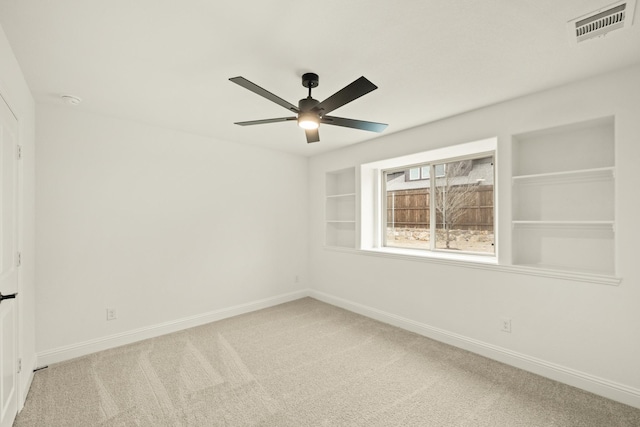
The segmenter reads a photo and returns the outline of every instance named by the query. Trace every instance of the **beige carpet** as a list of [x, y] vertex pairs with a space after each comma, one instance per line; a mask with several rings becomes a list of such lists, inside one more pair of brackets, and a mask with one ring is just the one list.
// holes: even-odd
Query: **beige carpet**
[[102, 352], [52, 366], [37, 372], [24, 409], [18, 417], [15, 426], [325, 426], [595, 426], [599, 427], [640, 426], [640, 410], [581, 391], [305, 297], [300, 300], [173, 334]]

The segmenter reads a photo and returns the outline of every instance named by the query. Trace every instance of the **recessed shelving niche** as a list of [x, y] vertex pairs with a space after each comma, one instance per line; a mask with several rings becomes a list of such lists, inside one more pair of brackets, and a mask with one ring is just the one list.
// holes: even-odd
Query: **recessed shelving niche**
[[615, 190], [614, 123], [613, 118], [605, 118], [556, 128], [516, 135], [513, 139], [513, 203], [512, 210], [513, 264], [549, 270], [611, 276], [615, 276]]
[[326, 172], [325, 224], [325, 246], [349, 248], [355, 248], [356, 236], [356, 192], [355, 169], [353, 167], [336, 171]]

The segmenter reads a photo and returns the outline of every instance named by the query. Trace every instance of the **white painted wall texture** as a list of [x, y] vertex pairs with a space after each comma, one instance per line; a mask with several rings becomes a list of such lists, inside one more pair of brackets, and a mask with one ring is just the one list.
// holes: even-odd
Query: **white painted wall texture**
[[[37, 105], [37, 251], [37, 350], [39, 354], [64, 347], [206, 313], [304, 289], [307, 276], [307, 158], [241, 145], [78, 111], [66, 106]], [[106, 321], [106, 308], [117, 308], [118, 320]]]
[[[414, 322], [425, 329], [436, 330], [481, 344], [478, 348], [499, 348], [506, 354], [511, 352], [532, 361], [547, 363], [577, 377], [585, 377], [594, 384], [602, 380], [613, 391], [610, 395], [640, 407], [640, 273], [637, 254], [640, 241], [640, 200], [638, 196], [640, 153], [640, 66], [631, 68], [477, 110], [313, 158], [310, 162], [310, 266], [311, 288], [329, 300], [340, 301], [347, 307], [361, 307], [366, 312], [379, 312], [388, 318], [401, 318], [407, 324]], [[497, 213], [501, 263], [510, 264], [511, 206], [511, 135], [615, 115], [616, 163], [616, 248], [617, 273], [623, 280], [619, 286], [604, 285], [431, 263], [379, 257], [352, 251], [333, 251], [324, 248], [324, 194], [325, 172], [373, 161], [496, 136], [498, 140], [497, 162], [499, 209]], [[500, 332], [500, 317], [512, 317], [512, 334]]]
[[19, 142], [22, 146], [21, 178], [22, 194], [19, 218], [20, 224], [20, 239], [19, 248], [22, 253], [22, 264], [19, 274], [19, 287], [18, 292], [20, 337], [19, 342], [19, 352], [22, 358], [23, 369], [20, 375], [20, 392], [25, 398], [32, 375], [32, 371], [36, 364], [35, 343], [35, 226], [34, 222], [35, 194], [34, 190], [35, 180], [34, 146], [35, 146], [34, 126], [35, 104], [22, 72], [3, 31], [0, 26], [0, 94], [10, 106], [19, 121]]

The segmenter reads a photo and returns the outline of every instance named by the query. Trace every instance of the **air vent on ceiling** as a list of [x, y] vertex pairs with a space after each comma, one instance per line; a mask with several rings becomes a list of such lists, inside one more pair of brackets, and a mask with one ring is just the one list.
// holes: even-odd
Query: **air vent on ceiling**
[[634, 14], [635, 4], [635, 0], [624, 0], [604, 7], [586, 15], [576, 18], [568, 23], [570, 37], [570, 41], [574, 44], [578, 43], [591, 39], [604, 36], [612, 31], [629, 27], [632, 23]]

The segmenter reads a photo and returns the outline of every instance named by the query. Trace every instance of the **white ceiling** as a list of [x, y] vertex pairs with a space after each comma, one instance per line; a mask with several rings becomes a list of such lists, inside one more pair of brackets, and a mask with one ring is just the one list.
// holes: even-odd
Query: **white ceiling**
[[466, 111], [640, 62], [640, 28], [637, 7], [632, 28], [574, 46], [569, 43], [567, 21], [609, 4], [611, 0], [442, 0], [329, 0], [313, 2], [305, 0], [237, 1], [207, 0], [160, 1], [156, 0], [0, 0], [0, 20], [37, 102], [61, 103], [60, 94], [72, 94], [84, 99], [78, 109], [114, 116], [240, 143], [246, 143], [308, 156], [375, 138], [380, 134], [326, 125], [320, 127], [321, 142], [309, 145], [294, 121], [241, 128], [232, 122], [291, 115], [283, 108], [227, 80], [240, 75], [294, 104], [307, 95], [299, 80], [303, 72], [314, 72], [320, 75], [320, 85], [312, 94], [321, 101], [363, 74], [380, 88], [337, 110], [331, 115], [389, 123], [384, 135]]

